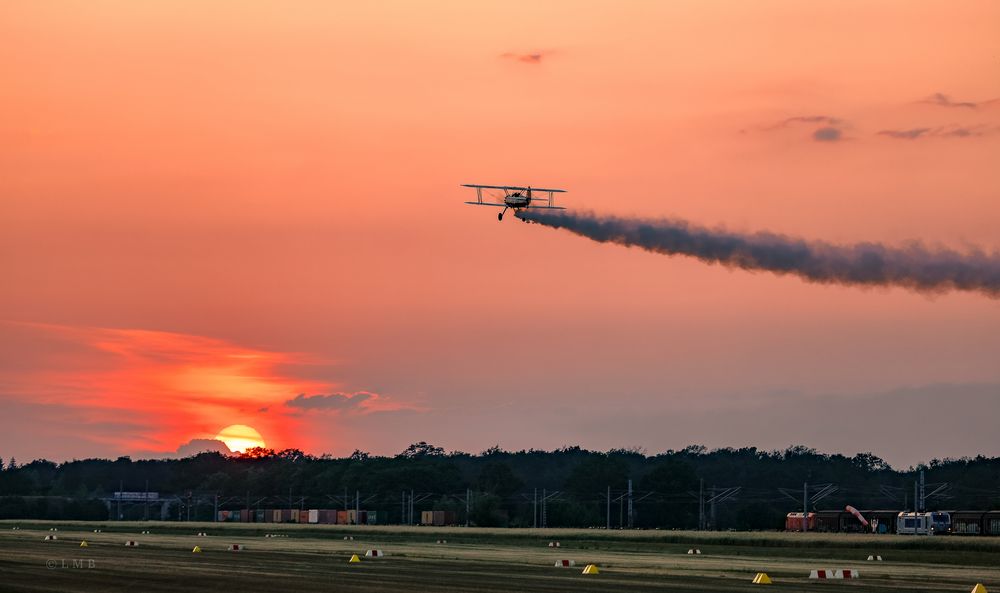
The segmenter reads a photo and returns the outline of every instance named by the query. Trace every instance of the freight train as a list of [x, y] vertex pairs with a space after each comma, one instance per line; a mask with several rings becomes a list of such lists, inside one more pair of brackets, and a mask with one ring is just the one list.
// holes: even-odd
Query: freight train
[[262, 509], [254, 510], [243, 509], [239, 510], [224, 510], [218, 511], [217, 522], [293, 523], [328, 524], [355, 525], [370, 525], [378, 523], [378, 516], [376, 511], [356, 510], [313, 509], [309, 510], [287, 509]]
[[[868, 521], [869, 525], [864, 525], [853, 513], [846, 510], [823, 510], [809, 513], [805, 520], [809, 531], [828, 532], [850, 532], [861, 533], [868, 532], [913, 535], [985, 535], [1000, 536], [1000, 511], [949, 511], [919, 512], [892, 510], [866, 510], [856, 511]], [[785, 527], [786, 531], [802, 531], [803, 513], [787, 513]]]

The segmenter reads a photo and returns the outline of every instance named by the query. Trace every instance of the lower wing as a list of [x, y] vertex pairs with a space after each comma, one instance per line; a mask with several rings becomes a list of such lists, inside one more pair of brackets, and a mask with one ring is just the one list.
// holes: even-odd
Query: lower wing
[[477, 202], [465, 202], [465, 204], [474, 205], [492, 206], [499, 207], [508, 207], [506, 206], [508, 205], [499, 203]]

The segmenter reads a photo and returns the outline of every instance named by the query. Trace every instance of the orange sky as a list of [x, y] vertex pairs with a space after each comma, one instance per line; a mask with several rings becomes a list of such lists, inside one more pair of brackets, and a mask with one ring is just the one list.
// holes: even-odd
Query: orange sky
[[[651, 452], [690, 444], [777, 447], [798, 443], [839, 451], [873, 450], [900, 465], [948, 455], [1000, 454], [1000, 443], [976, 423], [1000, 414], [1000, 307], [976, 294], [925, 295], [816, 285], [595, 243], [462, 205], [461, 183], [519, 183], [567, 188], [566, 205], [624, 216], [674, 216], [740, 230], [767, 230], [834, 242], [923, 240], [935, 246], [999, 248], [1000, 101], [1000, 7], [994, 2], [377, 2], [52, 2], [6, 1], [0, 9], [0, 138], [0, 383], [2, 455], [57, 458], [167, 451], [236, 423], [254, 425], [271, 445], [346, 455], [356, 448], [392, 454], [421, 439], [453, 449], [646, 446]], [[969, 409], [968, 418], [948, 415], [932, 436], [902, 429], [941, 409]], [[793, 119], [819, 116], [834, 122], [835, 139], [815, 140], [820, 123]], [[895, 134], [927, 129], [910, 140]]]

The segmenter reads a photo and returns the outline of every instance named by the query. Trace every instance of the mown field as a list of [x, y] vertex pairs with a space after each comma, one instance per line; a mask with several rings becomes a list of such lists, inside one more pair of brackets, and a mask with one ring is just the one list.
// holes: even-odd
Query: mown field
[[[787, 591], [847, 590], [852, 592], [969, 591], [977, 581], [1000, 593], [1000, 538], [912, 537], [871, 535], [684, 532], [680, 531], [522, 530], [408, 527], [360, 527], [256, 524], [28, 522], [0, 522], [0, 591], [64, 592], [297, 591], [373, 592], [378, 591], [473, 591], [496, 592], [533, 591], [753, 591], [762, 587], [751, 583], [754, 573], [765, 572], [775, 581], [771, 589]], [[861, 580], [818, 582], [807, 578], [811, 568], [853, 568], [861, 571]], [[349, 565], [349, 556], [373, 548], [383, 549], [389, 556]], [[599, 575], [580, 574], [585, 563], [599, 565]], [[554, 568], [559, 559], [573, 559], [575, 568]], [[243, 552], [227, 551], [232, 543], [243, 544]], [[868, 554], [883, 556], [883, 562], [867, 562]], [[128, 538], [140, 542], [137, 548], [124, 547]], [[687, 555], [689, 548], [701, 549], [701, 555]], [[560, 541], [559, 549], [547, 547], [549, 541]], [[45, 535], [57, 535], [56, 541], [43, 542]], [[266, 539], [267, 532], [287, 536]], [[191, 551], [196, 544], [204, 551], [198, 555]]]

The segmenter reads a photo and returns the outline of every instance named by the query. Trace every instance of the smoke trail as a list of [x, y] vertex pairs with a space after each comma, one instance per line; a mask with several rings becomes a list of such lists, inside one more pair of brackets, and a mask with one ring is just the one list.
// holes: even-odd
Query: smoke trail
[[1000, 298], [1000, 252], [987, 253], [977, 249], [964, 253], [946, 249], [930, 249], [916, 242], [904, 247], [888, 247], [878, 243], [862, 243], [851, 245], [836, 245], [818, 241], [812, 242], [767, 232], [743, 233], [694, 226], [682, 220], [627, 218], [600, 216], [591, 212], [574, 213], [522, 210], [516, 213], [520, 219], [558, 229], [562, 228], [595, 241], [637, 247], [660, 254], [692, 256], [704, 262], [753, 271], [767, 271], [777, 274], [793, 274], [809, 282], [869, 286], [898, 286], [924, 292], [940, 292], [952, 289], [979, 292], [991, 298]]

